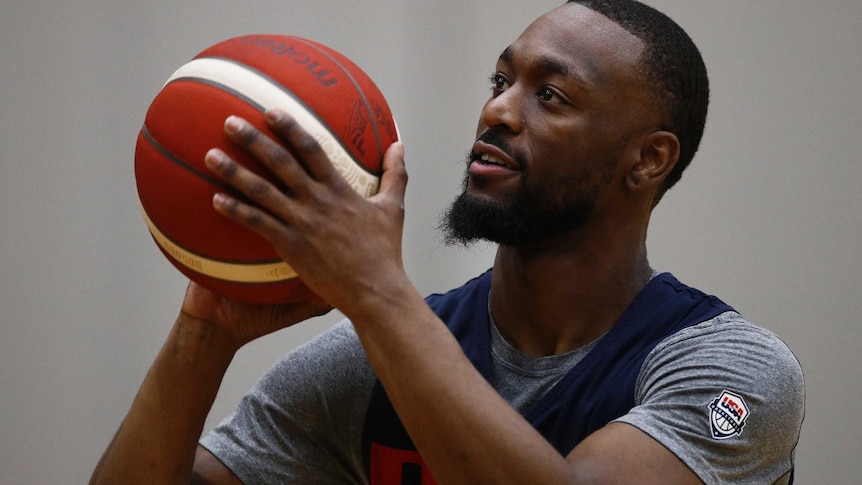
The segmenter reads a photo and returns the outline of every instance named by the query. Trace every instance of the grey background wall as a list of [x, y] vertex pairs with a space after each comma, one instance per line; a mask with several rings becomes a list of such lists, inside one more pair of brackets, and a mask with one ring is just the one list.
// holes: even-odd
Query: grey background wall
[[[458, 189], [462, 158], [471, 144], [478, 112], [487, 94], [487, 78], [500, 51], [537, 15], [557, 5], [558, 1], [475, 0], [470, 2], [408, 0], [144, 2], [0, 0], [0, 483], [83, 483], [118, 425], [178, 311], [185, 281], [158, 253], [139, 216], [132, 167], [135, 138], [149, 103], [169, 73], [204, 47], [234, 35], [263, 32], [289, 33], [313, 38], [344, 52], [370, 73], [390, 99], [406, 143], [411, 178], [404, 246], [407, 270], [423, 293], [447, 289], [490, 265], [492, 248], [455, 249], [443, 247], [435, 229], [439, 214]], [[796, 0], [651, 1], [682, 24], [701, 47], [713, 79], [713, 105], [702, 149], [688, 173], [657, 209], [649, 240], [652, 264], [727, 300], [760, 324], [780, 334], [796, 352], [807, 374], [808, 409], [798, 454], [798, 483], [858, 483], [862, 474], [862, 421], [859, 417], [862, 326], [862, 259], [859, 249], [862, 202], [862, 108], [861, 3], [855, 0], [808, 2]], [[258, 376], [283, 353], [335, 322], [337, 313], [249, 345], [236, 357], [210, 418], [210, 426], [223, 417]]]

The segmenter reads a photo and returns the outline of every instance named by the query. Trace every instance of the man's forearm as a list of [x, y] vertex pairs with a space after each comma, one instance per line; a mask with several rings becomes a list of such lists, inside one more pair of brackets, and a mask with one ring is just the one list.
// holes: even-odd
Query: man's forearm
[[122, 425], [93, 473], [90, 484], [105, 483], [189, 483], [195, 450], [208, 413], [215, 398], [222, 379], [236, 351], [231, 342], [205, 322], [181, 315], [174, 326], [167, 340], [149, 371]]
[[571, 479], [572, 470], [560, 454], [491, 388], [466, 357], [454, 337], [418, 295], [408, 289], [389, 293], [391, 301], [376, 305], [378, 311], [348, 315], [353, 321], [371, 362], [412, 440], [440, 483], [565, 483]]

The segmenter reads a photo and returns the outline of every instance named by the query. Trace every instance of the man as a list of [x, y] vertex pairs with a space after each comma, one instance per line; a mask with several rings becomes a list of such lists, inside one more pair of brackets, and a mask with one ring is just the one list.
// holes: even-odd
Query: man
[[[283, 194], [214, 149], [206, 157], [212, 171], [251, 197], [252, 205], [218, 194], [212, 203], [219, 212], [265, 236], [324, 301], [285, 306], [251, 306], [228, 301], [191, 283], [176, 323], [118, 432], [94, 473], [93, 482], [207, 483], [789, 483], [803, 411], [801, 370], [791, 352], [773, 335], [751, 324], [725, 304], [649, 267], [645, 241], [651, 211], [693, 156], [702, 133], [707, 97], [706, 73], [695, 47], [677, 26], [656, 11], [629, 0], [567, 2], [538, 19], [500, 55], [469, 161], [464, 191], [446, 215], [445, 230], [449, 241], [491, 240], [500, 243], [493, 269], [451, 292], [423, 299], [407, 279], [401, 263], [401, 234], [406, 176], [400, 143], [386, 153], [380, 194], [366, 201], [347, 188], [315, 144], [282, 111], [267, 111], [268, 124], [297, 157], [238, 118], [226, 120], [226, 133], [276, 172], [289, 190]], [[221, 379], [235, 351], [248, 341], [328, 310], [331, 303], [350, 319], [280, 361], [242, 402], [236, 414], [196, 444]]]

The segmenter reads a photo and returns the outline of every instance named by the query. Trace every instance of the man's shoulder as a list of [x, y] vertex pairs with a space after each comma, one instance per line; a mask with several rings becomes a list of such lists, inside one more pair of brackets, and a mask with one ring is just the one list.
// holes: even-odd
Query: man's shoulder
[[659, 399], [661, 395], [678, 393], [694, 398], [698, 403], [709, 397], [711, 403], [716, 399], [733, 395], [740, 402], [757, 403], [757, 414], [769, 415], [777, 421], [787, 420], [791, 422], [800, 421], [804, 413], [804, 379], [801, 365], [789, 346], [774, 332], [754, 324], [736, 311], [728, 311], [708, 320], [680, 331], [661, 342], [649, 355], [643, 365], [637, 383], [637, 402], [644, 403]]
[[[644, 362], [636, 384], [634, 409], [618, 420], [634, 425], [667, 447], [707, 482], [748, 482], [771, 483], [792, 469], [792, 457], [804, 415], [804, 384], [801, 366], [791, 350], [774, 332], [754, 324], [735, 311], [729, 311], [670, 335], [657, 345]], [[757, 457], [757, 464], [750, 457]]]
[[675, 351], [691, 351], [695, 350], [707, 352], [711, 351], [724, 355], [727, 359], [738, 353], [764, 353], [776, 356], [782, 356], [782, 360], [789, 360], [791, 364], [798, 366], [798, 362], [789, 346], [774, 332], [764, 327], [757, 325], [735, 310], [730, 310], [704, 321], [683, 329], [663, 340], [656, 348], [654, 352]]

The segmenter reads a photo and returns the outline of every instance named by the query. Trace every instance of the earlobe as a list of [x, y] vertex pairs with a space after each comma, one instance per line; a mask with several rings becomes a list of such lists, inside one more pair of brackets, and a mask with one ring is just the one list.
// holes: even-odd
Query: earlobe
[[627, 180], [630, 188], [640, 190], [646, 187], [658, 187], [674, 167], [679, 157], [680, 144], [678, 138], [672, 133], [665, 131], [656, 131], [645, 136], [641, 145], [640, 156], [637, 162], [632, 167]]

